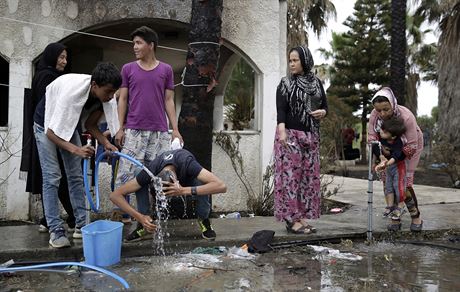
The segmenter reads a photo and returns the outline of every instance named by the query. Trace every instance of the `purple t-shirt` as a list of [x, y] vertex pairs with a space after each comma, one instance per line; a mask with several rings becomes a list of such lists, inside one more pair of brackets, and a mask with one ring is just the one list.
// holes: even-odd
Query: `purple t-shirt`
[[122, 79], [122, 83], [121, 87], [128, 88], [128, 112], [125, 127], [130, 129], [156, 131], [167, 131], [168, 129], [165, 108], [165, 89], [174, 90], [174, 81], [172, 67], [166, 63], [160, 62], [158, 66], [152, 70], [147, 71], [141, 68], [136, 61], [124, 65], [121, 71]]

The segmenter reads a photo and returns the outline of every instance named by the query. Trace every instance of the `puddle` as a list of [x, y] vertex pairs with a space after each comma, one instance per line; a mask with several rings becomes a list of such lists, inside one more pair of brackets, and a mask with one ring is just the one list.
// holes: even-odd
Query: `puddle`
[[[260, 255], [253, 258], [236, 258], [228, 255], [194, 254], [123, 259], [121, 264], [109, 268], [125, 279], [134, 291], [359, 291], [460, 291], [460, 251], [451, 249], [407, 244], [377, 243], [370, 246], [361, 243], [355, 244], [349, 241], [339, 245], [327, 245], [323, 247], [296, 247]], [[70, 291], [80, 291], [84, 290], [103, 291], [122, 290], [117, 282], [106, 276], [98, 273], [86, 271], [80, 274], [76, 273], [67, 275], [61, 273], [33, 272], [17, 273], [7, 277], [0, 275], [0, 291], [7, 291], [19, 289], [23, 291], [53, 291], [58, 285], [61, 290]], [[234, 249], [230, 254], [236, 253]]]

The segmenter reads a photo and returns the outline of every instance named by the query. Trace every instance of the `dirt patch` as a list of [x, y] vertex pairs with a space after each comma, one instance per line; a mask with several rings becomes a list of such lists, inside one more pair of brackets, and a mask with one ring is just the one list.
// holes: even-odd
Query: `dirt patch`
[[5, 221], [0, 221], [0, 226], [16, 226], [27, 225], [31, 225], [35, 224], [33, 222], [17, 220], [3, 220]]

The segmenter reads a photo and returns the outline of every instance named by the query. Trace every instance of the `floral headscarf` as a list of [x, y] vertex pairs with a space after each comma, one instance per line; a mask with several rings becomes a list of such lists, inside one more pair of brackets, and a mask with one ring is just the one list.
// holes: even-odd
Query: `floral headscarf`
[[[388, 99], [389, 102], [392, 107], [393, 112], [393, 116], [397, 116], [396, 117], [400, 116], [399, 106], [397, 102], [397, 100], [392, 90], [388, 87], [383, 87], [375, 94], [371, 100], [372, 104], [376, 97], [382, 96]], [[378, 114], [374, 125], [374, 129], [377, 134], [380, 131], [383, 121], [382, 119]]]

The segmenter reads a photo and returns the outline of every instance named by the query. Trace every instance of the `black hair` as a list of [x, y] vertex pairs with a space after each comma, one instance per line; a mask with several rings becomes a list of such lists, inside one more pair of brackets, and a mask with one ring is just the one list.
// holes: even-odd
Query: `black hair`
[[95, 68], [92, 73], [91, 81], [95, 81], [98, 86], [104, 86], [110, 84], [114, 89], [118, 89], [121, 85], [122, 81], [120, 73], [117, 67], [113, 63], [107, 62], [99, 62]]
[[376, 103], [386, 102], [390, 102], [388, 98], [384, 96], [378, 95], [380, 96], [376, 96], [372, 101], [373, 106]]
[[175, 179], [176, 175], [174, 171], [169, 169], [162, 169], [158, 175], [156, 176], [160, 178], [161, 178], [162, 181], [170, 182], [174, 182], [173, 179], [174, 177]]
[[158, 45], [158, 43], [159, 39], [157, 33], [152, 29], [146, 26], [141, 26], [133, 31], [130, 36], [131, 36], [131, 40], [132, 40], [137, 36], [141, 38], [146, 42], [150, 44], [151, 43], [153, 42], [154, 46], [154, 50], [155, 52]]
[[405, 133], [406, 132], [406, 128], [404, 124], [404, 122], [401, 118], [394, 116], [393, 116], [387, 120], [384, 120], [382, 124], [381, 129], [382, 129], [388, 132], [394, 137], [399, 137]]

